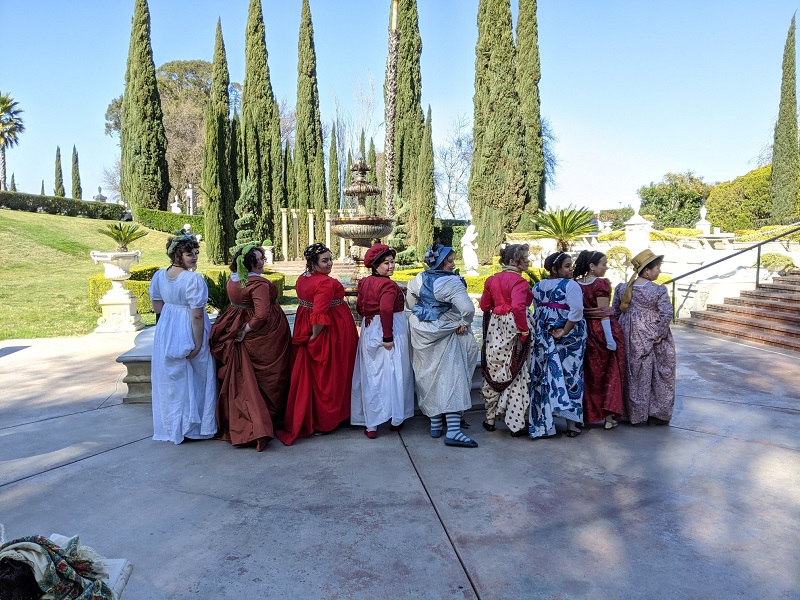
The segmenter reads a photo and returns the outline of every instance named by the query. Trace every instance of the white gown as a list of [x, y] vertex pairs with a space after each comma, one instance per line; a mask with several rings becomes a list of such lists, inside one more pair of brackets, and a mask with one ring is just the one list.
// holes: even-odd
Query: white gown
[[368, 326], [362, 328], [359, 340], [354, 370], [351, 397], [351, 424], [373, 428], [391, 419], [391, 424], [396, 426], [402, 424], [404, 420], [414, 416], [414, 379], [411, 364], [407, 317], [403, 312], [393, 313], [393, 328], [394, 348], [388, 351], [382, 346], [383, 334], [380, 315], [375, 315]]
[[209, 350], [210, 322], [205, 310], [203, 343], [200, 353], [190, 361], [185, 358], [194, 348], [191, 324], [191, 309], [204, 308], [208, 297], [207, 286], [202, 276], [190, 271], [182, 271], [176, 278], [170, 278], [165, 270], [160, 270], [155, 273], [150, 286], [151, 299], [165, 302], [155, 331], [151, 367], [152, 401], [154, 440], [169, 441], [179, 444], [186, 437], [194, 439], [209, 439], [217, 432], [216, 413], [217, 385], [214, 361]]
[[[470, 393], [472, 379], [480, 351], [471, 329], [475, 308], [460, 277], [448, 276], [437, 279], [432, 287], [437, 301], [451, 303], [451, 308], [440, 315], [436, 321], [421, 322], [413, 313], [409, 319], [412, 360], [419, 408], [429, 418], [445, 413], [461, 412], [470, 409], [472, 405]], [[414, 304], [422, 286], [422, 272], [408, 283], [406, 299], [410, 309]], [[468, 330], [463, 334], [456, 334], [456, 329], [463, 324]]]

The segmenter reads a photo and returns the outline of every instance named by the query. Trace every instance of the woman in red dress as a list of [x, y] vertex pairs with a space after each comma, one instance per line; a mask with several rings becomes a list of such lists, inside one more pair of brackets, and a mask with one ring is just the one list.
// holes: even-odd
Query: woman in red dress
[[607, 269], [607, 259], [603, 253], [584, 250], [579, 255], [575, 262], [574, 277], [582, 289], [584, 301], [584, 314], [587, 326], [587, 343], [584, 364], [584, 422], [589, 423], [602, 423], [605, 429], [615, 428], [623, 413], [623, 390], [625, 363], [623, 332], [610, 307], [611, 284], [603, 276]]
[[218, 366], [219, 398], [217, 405], [218, 437], [235, 445], [244, 445], [256, 441], [256, 448], [260, 453], [274, 435], [273, 422], [283, 420], [289, 388], [289, 378], [291, 370], [291, 333], [287, 319], [278, 302], [278, 290], [274, 283], [263, 277], [264, 261], [263, 249], [253, 244], [247, 244], [237, 253], [229, 268], [233, 273], [226, 286], [231, 305], [216, 321], [211, 329], [210, 348]]
[[297, 279], [296, 288], [299, 305], [295, 320], [293, 343], [295, 355], [285, 421], [283, 430], [277, 432], [277, 436], [285, 445], [291, 445], [296, 439], [307, 437], [316, 432], [331, 432], [350, 416], [351, 389], [358, 335], [353, 317], [344, 299], [344, 288], [338, 280], [329, 276], [334, 262], [330, 250], [322, 244], [317, 243], [307, 247], [304, 252], [307, 263], [305, 273]]

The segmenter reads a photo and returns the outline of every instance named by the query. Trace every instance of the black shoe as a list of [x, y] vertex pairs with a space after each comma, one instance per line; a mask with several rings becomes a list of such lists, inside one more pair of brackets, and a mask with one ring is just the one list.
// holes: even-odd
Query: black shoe
[[468, 429], [470, 428], [470, 424], [466, 421], [464, 417], [462, 416], [460, 424], [460, 428], [463, 429]]
[[649, 425], [658, 426], [662, 426], [669, 425], [671, 421], [667, 420], [663, 420], [655, 417], [649, 417], [647, 423]]
[[497, 430], [494, 424], [490, 424], [489, 422], [485, 420], [482, 424], [485, 430], [489, 431], [491, 431], [489, 432]]
[[511, 431], [510, 433], [511, 437], [520, 437], [528, 435], [528, 431], [527, 428], [524, 428], [518, 431]]

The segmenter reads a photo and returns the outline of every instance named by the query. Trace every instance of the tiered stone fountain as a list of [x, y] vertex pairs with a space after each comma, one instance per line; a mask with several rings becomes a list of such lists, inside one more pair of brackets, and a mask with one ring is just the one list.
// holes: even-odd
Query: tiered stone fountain
[[342, 211], [350, 214], [330, 219], [332, 233], [342, 238], [353, 240], [350, 255], [354, 262], [355, 266], [350, 285], [345, 287], [346, 298], [356, 319], [360, 322], [360, 318], [355, 311], [356, 287], [359, 280], [369, 274], [363, 263], [363, 259], [367, 249], [382, 238], [390, 234], [393, 229], [394, 220], [387, 218], [367, 214], [366, 203], [366, 198], [381, 194], [381, 188], [366, 181], [366, 173], [372, 169], [363, 158], [359, 158], [351, 167], [352, 177], [352, 183], [343, 190], [346, 197], [354, 197], [358, 200], [356, 209]]

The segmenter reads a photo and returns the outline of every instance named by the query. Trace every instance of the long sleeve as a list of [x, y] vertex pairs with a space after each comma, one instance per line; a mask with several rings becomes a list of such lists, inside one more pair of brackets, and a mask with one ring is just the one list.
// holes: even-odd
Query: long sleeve
[[254, 316], [249, 320], [249, 325], [252, 330], [256, 330], [262, 328], [269, 318], [270, 314], [271, 295], [270, 290], [271, 282], [265, 280], [262, 282], [257, 281], [249, 286], [249, 291], [254, 307]]
[[578, 283], [569, 280], [565, 291], [567, 304], [569, 305], [570, 309], [567, 319], [574, 322], [577, 322], [583, 319], [583, 310], [584, 306], [583, 301], [583, 294]]
[[513, 285], [511, 289], [511, 306], [517, 328], [520, 332], [524, 332], [528, 331], [527, 316], [527, 312], [531, 299], [531, 293], [526, 282], [521, 276]]
[[468, 326], [472, 323], [475, 312], [475, 308], [460, 277], [447, 277], [440, 287], [434, 286], [434, 293], [437, 298], [450, 303], [460, 313], [462, 323]]
[[421, 273], [409, 281], [407, 285], [407, 292], [405, 298], [406, 304], [409, 309], [413, 309], [417, 302], [419, 293], [421, 286]]
[[614, 313], [615, 318], [619, 319], [622, 313], [620, 306], [621, 302], [625, 289], [625, 284], [619, 284], [616, 288], [612, 302], [612, 306]]
[[673, 308], [666, 287], [660, 285], [658, 300], [658, 311], [660, 316], [658, 328], [658, 334], [660, 338], [666, 336], [669, 331], [671, 322], [673, 318]]
[[494, 307], [494, 302], [492, 289], [493, 285], [494, 276], [490, 276], [485, 282], [483, 291], [480, 299], [479, 306], [483, 312], [491, 311]]
[[321, 325], [326, 326], [330, 325], [330, 314], [331, 304], [334, 298], [334, 289], [329, 277], [325, 276], [320, 276], [316, 284], [313, 297], [313, 308], [310, 317], [310, 321], [312, 325]]
[[379, 305], [379, 311], [384, 341], [393, 341], [393, 327], [395, 299], [396, 301], [395, 285], [391, 286], [385, 285], [382, 286]]

